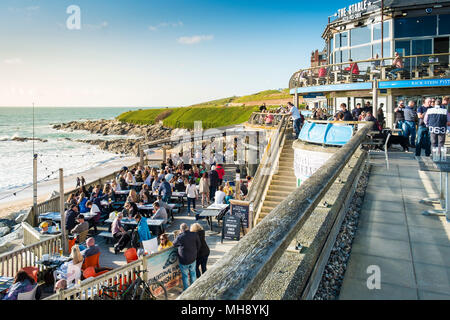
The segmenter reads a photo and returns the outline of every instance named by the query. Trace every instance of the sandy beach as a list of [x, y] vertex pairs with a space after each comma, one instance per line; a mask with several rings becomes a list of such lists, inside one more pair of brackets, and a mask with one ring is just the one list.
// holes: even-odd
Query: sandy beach
[[[119, 170], [124, 166], [129, 166], [138, 162], [140, 158], [136, 157], [124, 157], [80, 173], [64, 177], [64, 185], [66, 192], [75, 188], [76, 186], [76, 178], [83, 176], [88, 183]], [[30, 208], [33, 202], [32, 195], [32, 187], [26, 190], [17, 194], [17, 196], [8, 198], [0, 202], [0, 217], [8, 216], [11, 213]], [[38, 184], [38, 203], [47, 200], [53, 191], [59, 191], [59, 183], [58, 179], [54, 179]], [[148, 160], [161, 160], [162, 156], [162, 152], [157, 151], [148, 156]], [[5, 192], [4, 194], [0, 194], [0, 197], [9, 194]]]

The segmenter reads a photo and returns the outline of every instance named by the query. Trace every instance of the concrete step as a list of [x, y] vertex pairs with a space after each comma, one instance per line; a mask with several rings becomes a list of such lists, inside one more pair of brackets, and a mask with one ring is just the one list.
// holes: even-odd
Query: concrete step
[[280, 192], [276, 194], [270, 194], [268, 193], [265, 199], [265, 200], [269, 201], [273, 201], [280, 202], [285, 200], [291, 193], [292, 192]]
[[280, 202], [279, 201], [275, 201], [265, 200], [263, 204], [263, 206], [262, 210], [266, 208], [271, 210], [275, 208], [275, 207], [279, 205]]
[[296, 189], [296, 187], [288, 184], [282, 185], [275, 185], [271, 184], [269, 187], [268, 192], [272, 191], [275, 192], [281, 192], [279, 191], [287, 192], [291, 193], [292, 192]]
[[289, 183], [289, 184], [293, 183], [296, 187], [297, 179], [294, 175], [290, 175], [286, 176], [280, 175], [277, 174], [272, 177], [272, 183], [278, 183], [276, 184], [282, 183], [280, 184], [285, 184]]

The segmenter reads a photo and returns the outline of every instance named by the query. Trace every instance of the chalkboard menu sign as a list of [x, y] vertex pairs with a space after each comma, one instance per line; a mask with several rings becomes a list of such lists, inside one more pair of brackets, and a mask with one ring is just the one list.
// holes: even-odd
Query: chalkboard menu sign
[[230, 200], [231, 207], [230, 214], [230, 215], [235, 216], [237, 216], [241, 218], [243, 225], [244, 228], [249, 228], [250, 226], [249, 221], [250, 223], [250, 216], [249, 218], [250, 212], [249, 207], [250, 203], [246, 201]]
[[223, 243], [223, 239], [235, 240], [239, 241], [240, 239], [240, 235], [242, 222], [239, 216], [237, 216], [225, 215], [224, 218], [223, 222], [222, 237], [222, 241]]

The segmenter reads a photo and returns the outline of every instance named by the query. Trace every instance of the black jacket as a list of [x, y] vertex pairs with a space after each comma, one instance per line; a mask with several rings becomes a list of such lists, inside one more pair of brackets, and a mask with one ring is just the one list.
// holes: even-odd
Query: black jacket
[[209, 175], [210, 177], [210, 186], [218, 186], [219, 184], [219, 176], [216, 170], [212, 170]]
[[71, 209], [66, 211], [66, 230], [69, 232], [76, 226], [77, 222], [76, 223], [76, 218], [79, 214], [79, 213], [74, 211], [74, 210]]
[[198, 254], [198, 258], [207, 256], [210, 254], [210, 250], [207, 244], [205, 237], [205, 231], [203, 230], [201, 230], [197, 232], [197, 233], [201, 243], [201, 246]]
[[174, 247], [178, 247], [178, 251], [179, 263], [183, 265], [189, 265], [196, 261], [199, 251], [201, 247], [201, 242], [199, 237], [196, 232], [185, 231], [179, 235], [173, 243]]

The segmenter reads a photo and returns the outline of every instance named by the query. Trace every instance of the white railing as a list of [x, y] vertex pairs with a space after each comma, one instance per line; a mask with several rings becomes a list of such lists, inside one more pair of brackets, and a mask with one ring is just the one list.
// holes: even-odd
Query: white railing
[[50, 238], [11, 252], [0, 255], [0, 275], [10, 277], [14, 277], [19, 270], [25, 267], [34, 266], [39, 267], [40, 272], [46, 268], [40, 265], [36, 265], [36, 261], [40, 260], [44, 254], [52, 254], [58, 252], [61, 244], [61, 235], [57, 235]]

